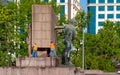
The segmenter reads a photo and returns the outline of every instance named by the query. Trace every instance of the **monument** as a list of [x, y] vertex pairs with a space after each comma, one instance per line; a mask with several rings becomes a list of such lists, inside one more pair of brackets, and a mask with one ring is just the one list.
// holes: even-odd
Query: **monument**
[[49, 45], [52, 40], [55, 44], [56, 40], [56, 34], [55, 29], [54, 29], [57, 23], [57, 18], [54, 12], [51, 7], [52, 6], [46, 5], [47, 6], [41, 5], [42, 6], [37, 5], [33, 5], [32, 8], [32, 23], [30, 27], [29, 26], [28, 41], [28, 53], [30, 58], [31, 55], [32, 47], [35, 42], [37, 44], [39, 48], [38, 47], [38, 51], [37, 53], [38, 57], [40, 56], [44, 57], [42, 56], [46, 57], [49, 56], [50, 50], [50, 49]]
[[[55, 57], [53, 58], [49, 57], [49, 52], [50, 48], [49, 45], [51, 40], [55, 42], [56, 42], [56, 30], [55, 26], [57, 23], [57, 18], [53, 11], [52, 7], [48, 5], [33, 5], [32, 8], [32, 24], [30, 30], [29, 28], [28, 42], [28, 46], [29, 50], [28, 48], [29, 57], [25, 58], [18, 58], [16, 61], [16, 66], [19, 67], [25, 67], [25, 70], [29, 70], [28, 66], [33, 68], [35, 73], [34, 75], [82, 75], [82, 73], [81, 73], [79, 68], [73, 67], [60, 66], [57, 64], [61, 64], [57, 61], [57, 58]], [[30, 57], [31, 53], [31, 48], [35, 42], [36, 43], [37, 43], [39, 47], [38, 53], [38, 57], [32, 58], [34, 57]], [[66, 52], [70, 52], [71, 50], [67, 50], [69, 46], [66, 45], [70, 44], [70, 49], [72, 48], [72, 41], [74, 38], [72, 38], [72, 40], [71, 41], [71, 37], [74, 37], [73, 36], [73, 33], [72, 36], [71, 35], [70, 37], [70, 41], [66, 40], [69, 38], [66, 37], [65, 41], [64, 42], [64, 43], [68, 42], [69, 43], [65, 44], [66, 46], [65, 50]], [[41, 53], [44, 52], [45, 52], [46, 56], [42, 56]], [[70, 31], [72, 27], [70, 24]], [[67, 33], [66, 29], [65, 29], [65, 33]], [[33, 72], [32, 70], [31, 73], [28, 74], [34, 73]], [[68, 27], [64, 27], [66, 28]], [[67, 36], [67, 34], [65, 35]], [[24, 70], [23, 72], [25, 72]]]
[[[29, 57], [21, 58], [17, 58], [16, 61], [16, 66], [12, 67], [0, 67], [0, 75], [118, 75], [114, 73], [110, 74], [106, 74], [102, 72], [97, 71], [97, 72], [88, 71], [84, 71], [84, 72], [80, 70], [81, 69], [76, 67], [62, 66], [58, 66], [57, 63], [56, 58], [53, 58], [51, 61], [51, 58], [47, 56], [41, 56], [41, 54], [40, 52], [40, 56], [36, 57], [37, 58], [30, 57], [31, 52], [31, 48], [35, 41], [39, 46], [39, 51], [42, 52], [42, 51], [46, 53], [44, 54], [49, 54], [45, 52], [48, 51], [49, 51], [49, 43], [51, 40], [55, 41], [56, 39], [52, 36], [56, 36], [55, 31], [54, 25], [56, 25], [57, 21], [55, 15], [51, 6], [47, 5], [34, 5], [32, 6], [33, 18], [32, 24], [30, 24], [29, 28], [29, 32], [27, 40], [28, 46], [29, 50], [28, 48]], [[75, 36], [74, 33], [74, 27], [71, 25], [65, 27], [65, 36], [64, 43], [66, 47], [65, 48], [65, 52], [62, 53], [66, 53], [67, 51], [67, 54], [62, 54], [68, 58], [71, 56], [69, 56], [71, 49], [72, 51], [72, 41], [73, 41]], [[65, 59], [65, 63], [70, 61], [71, 60]], [[71, 34], [69, 36], [68, 32], [69, 33]], [[70, 33], [69, 31], [70, 28]], [[88, 73], [91, 72], [93, 73]], [[67, 33], [66, 31], [67, 30]]]
[[63, 42], [65, 46], [64, 50], [62, 52], [62, 64], [67, 65], [72, 65], [70, 61], [71, 53], [71, 52], [73, 49], [73, 44], [72, 43], [75, 38], [76, 34], [75, 28], [74, 25], [75, 21], [73, 20], [71, 20], [69, 24], [64, 27], [64, 35], [65, 37]]

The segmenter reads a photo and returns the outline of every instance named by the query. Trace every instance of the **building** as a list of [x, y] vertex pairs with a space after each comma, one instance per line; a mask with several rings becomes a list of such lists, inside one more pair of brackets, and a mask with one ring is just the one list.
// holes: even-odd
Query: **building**
[[[65, 14], [67, 19], [72, 19], [74, 17], [77, 12], [78, 11], [82, 10], [82, 8], [80, 4], [80, 0], [55, 0], [55, 3], [56, 1], [58, 5], [61, 5], [62, 9], [62, 13], [61, 11], [60, 15], [61, 17], [64, 13]], [[50, 0], [43, 0], [47, 2], [50, 1], [52, 0]]]
[[60, 16], [64, 14], [65, 14], [67, 19], [71, 19], [76, 15], [77, 11], [81, 11], [82, 9], [81, 4], [80, 6], [80, 1], [78, 0], [56, 0], [59, 5], [61, 5], [62, 9], [62, 13], [61, 11]]
[[[64, 13], [65, 14], [67, 19], [71, 19], [76, 15], [77, 11], [81, 11], [82, 10], [82, 6], [80, 4], [80, 0], [55, 0], [53, 1], [57, 2], [58, 5], [61, 5], [62, 9], [62, 13], [61, 11], [60, 15], [61, 17]], [[14, 2], [12, 1], [17, 2], [22, 1], [20, 0], [2, 0], [2, 3], [3, 1], [6, 5], [8, 1], [10, 2]], [[50, 0], [42, 0], [46, 2], [52, 1]]]
[[99, 29], [102, 28], [102, 24], [105, 20], [109, 19], [111, 21], [116, 22], [120, 21], [120, 0], [87, 0], [88, 6], [87, 4], [88, 12], [89, 10], [92, 14], [92, 15], [89, 26], [88, 27], [88, 32], [92, 34], [94, 34], [98, 33]]

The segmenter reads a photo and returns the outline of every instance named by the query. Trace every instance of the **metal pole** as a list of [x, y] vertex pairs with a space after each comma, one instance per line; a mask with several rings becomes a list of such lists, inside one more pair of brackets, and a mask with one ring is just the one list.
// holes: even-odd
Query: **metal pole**
[[83, 41], [82, 46], [82, 70], [84, 70], [84, 27], [83, 29], [83, 39], [82, 43]]

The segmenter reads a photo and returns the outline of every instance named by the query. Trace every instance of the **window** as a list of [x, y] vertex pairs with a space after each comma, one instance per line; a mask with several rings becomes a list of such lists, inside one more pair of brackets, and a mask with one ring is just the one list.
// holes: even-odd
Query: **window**
[[102, 26], [102, 23], [104, 22], [98, 22], [98, 26]]
[[53, 0], [56, 2], [57, 2], [57, 0]]
[[61, 14], [60, 12], [60, 17], [64, 15], [65, 13], [65, 5], [61, 5], [62, 9]]
[[48, 0], [43, 0], [46, 2], [48, 2]]
[[105, 6], [99, 6], [98, 9], [100, 11], [104, 11], [105, 10]]
[[113, 11], [114, 9], [114, 7], [112, 6], [108, 6], [107, 10], [109, 11]]
[[61, 3], [65, 2], [65, 0], [60, 0]]
[[100, 14], [99, 13], [98, 18], [103, 19], [105, 15], [104, 14]]
[[120, 14], [116, 14], [116, 18], [120, 18]]
[[116, 0], [116, 3], [120, 3], [120, 0]]
[[119, 11], [120, 11], [120, 6], [116, 6], [116, 10]]
[[88, 32], [91, 34], [95, 34], [96, 32], [96, 6], [89, 6], [88, 8], [88, 12], [89, 10], [92, 14], [91, 19], [90, 17], [90, 22], [88, 26]]
[[88, 0], [88, 4], [91, 3], [96, 3], [96, 0]]
[[113, 18], [114, 17], [113, 14], [107, 14], [107, 18]]
[[114, 3], [114, 0], [107, 0], [109, 4], [110, 3]]
[[7, 0], [10, 2], [14, 2], [14, 0]]
[[19, 32], [21, 34], [23, 34], [24, 30], [23, 32], [23, 29], [20, 29]]
[[105, 0], [99, 0], [99, 3], [105, 3]]

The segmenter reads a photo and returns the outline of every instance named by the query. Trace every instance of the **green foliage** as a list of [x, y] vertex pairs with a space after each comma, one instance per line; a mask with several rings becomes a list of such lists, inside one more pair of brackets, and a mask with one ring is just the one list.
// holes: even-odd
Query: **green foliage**
[[78, 11], [75, 17], [77, 28], [82, 28], [86, 27], [89, 23], [91, 15], [91, 13], [89, 12], [86, 13], [84, 12], [79, 11], [79, 13]]
[[[94, 35], [92, 34], [85, 33], [85, 42], [84, 40], [85, 46], [85, 69], [97, 69], [102, 70], [107, 72], [111, 72], [115, 71], [115, 67], [118, 62], [120, 62], [120, 53], [119, 55], [120, 51], [120, 25], [119, 21], [118, 23], [114, 23], [108, 20], [103, 23], [103, 28], [98, 32], [99, 33]], [[77, 19], [81, 21], [77, 21], [79, 26], [76, 27], [80, 27], [78, 28], [80, 29], [76, 28], [77, 30], [77, 36], [74, 44], [75, 48], [77, 48], [78, 51], [74, 54], [73, 53], [72, 61], [75, 65], [76, 66], [82, 67], [82, 48], [81, 50], [82, 46], [79, 43], [79, 42], [82, 38], [82, 29], [87, 22], [85, 23], [84, 23], [82, 18], [81, 20], [81, 16], [84, 14], [82, 13], [78, 15], [77, 16], [76, 20]]]
[[74, 50], [72, 53], [72, 63], [77, 67], [81, 67], [82, 65], [82, 61], [81, 63], [82, 59], [79, 58], [82, 58], [82, 51], [77, 48], [75, 52]]
[[61, 16], [58, 20], [58, 24], [59, 26], [63, 26], [64, 24], [68, 24], [68, 20], [66, 19], [66, 15], [65, 14]]
[[64, 34], [59, 32], [59, 34], [57, 34], [57, 56], [61, 56], [62, 51], [64, 48], [63, 40], [64, 38]]
[[83, 28], [85, 28], [89, 23], [90, 18], [91, 14], [88, 12], [89, 13], [81, 12], [82, 11], [78, 12], [77, 13], [75, 17], [76, 23], [75, 25], [77, 34], [76, 37], [76, 39], [74, 41], [74, 45], [76, 49], [72, 54], [72, 62], [75, 66], [80, 67], [82, 67], [82, 46], [81, 41], [82, 43], [82, 38]]
[[7, 60], [8, 59], [7, 56], [7, 52], [4, 52], [4, 54], [1, 50], [0, 53], [0, 66], [4, 66], [8, 65]]
[[59, 15], [61, 11], [62, 10], [60, 5], [56, 5], [58, 4], [53, 0], [52, 0], [48, 3], [53, 6], [51, 7], [53, 8], [56, 15]]

